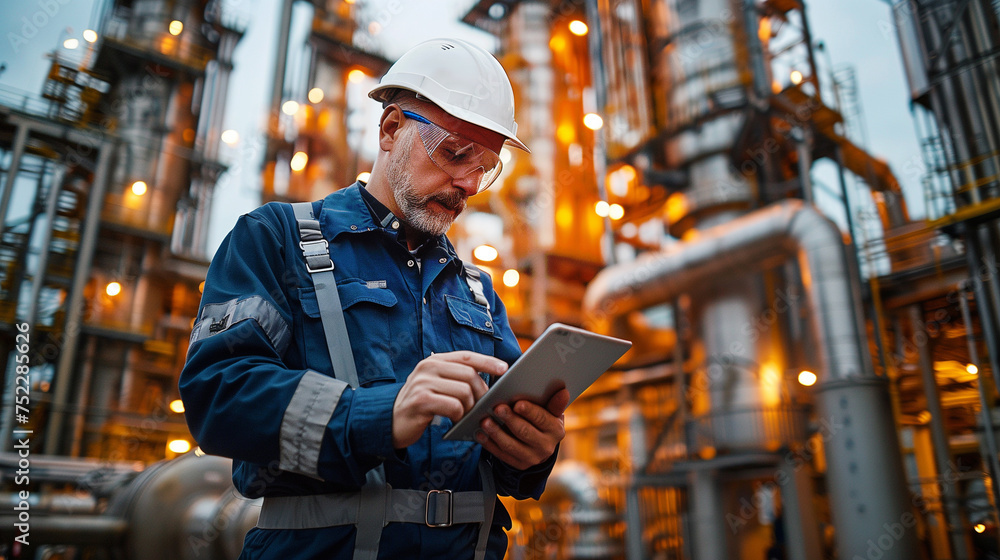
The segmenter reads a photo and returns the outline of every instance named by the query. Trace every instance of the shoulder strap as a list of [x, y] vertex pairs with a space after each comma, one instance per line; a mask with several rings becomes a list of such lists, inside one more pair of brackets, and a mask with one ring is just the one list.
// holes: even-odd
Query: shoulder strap
[[327, 240], [323, 237], [318, 220], [313, 217], [312, 202], [291, 203], [298, 223], [300, 243], [306, 267], [312, 278], [335, 377], [356, 389], [359, 385], [358, 377], [334, 274], [334, 264], [329, 254], [329, 246]]
[[485, 295], [483, 285], [481, 279], [481, 272], [476, 266], [470, 263], [464, 263], [465, 277], [466, 281], [474, 295], [476, 302], [485, 306], [488, 313], [490, 310], [489, 302]]

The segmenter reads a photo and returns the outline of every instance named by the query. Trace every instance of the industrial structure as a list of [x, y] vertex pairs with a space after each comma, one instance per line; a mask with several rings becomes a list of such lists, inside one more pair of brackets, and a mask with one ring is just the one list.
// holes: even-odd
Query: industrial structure
[[[924, 158], [920, 167], [927, 217], [912, 218], [892, 168], [865, 149], [852, 70], [823, 68], [803, 0], [483, 0], [471, 4], [462, 21], [493, 34], [517, 95], [519, 134], [533, 152], [504, 154], [504, 174], [490, 190], [475, 197], [451, 233], [460, 254], [491, 272], [524, 346], [555, 320], [634, 340], [634, 348], [568, 410], [559, 461], [540, 502], [511, 502], [510, 559], [971, 559], [1000, 558], [1000, 472], [995, 421], [1000, 375], [1000, 282], [997, 277], [1000, 195], [1000, 5], [989, 0], [898, 0], [891, 9]], [[12, 356], [17, 323], [33, 325], [32, 423], [36, 453], [50, 454], [38, 473], [44, 550], [135, 558], [234, 558], [243, 531], [253, 524], [255, 503], [237, 498], [227, 485], [225, 460], [190, 453], [173, 460], [167, 440], [190, 438], [178, 414], [169, 412], [205, 268], [205, 222], [213, 183], [225, 167], [218, 159], [220, 113], [238, 30], [226, 24], [215, 1], [117, 0], [110, 3], [85, 61], [68, 64], [55, 55], [42, 102], [0, 103], [1, 218], [0, 291], [5, 355]], [[360, 2], [282, 0], [277, 58], [262, 172], [265, 200], [311, 200], [349, 184], [369, 166], [356, 116], [369, 101], [357, 92], [390, 64], [370, 43], [380, 23]], [[835, 163], [848, 226], [843, 231], [817, 207], [813, 165], [821, 159]], [[2, 433], [13, 430], [13, 360], [8, 356]], [[0, 532], [9, 544], [12, 521], [0, 513]], [[12, 473], [17, 457], [5, 456], [0, 469]], [[485, 243], [493, 255], [472, 251]]]

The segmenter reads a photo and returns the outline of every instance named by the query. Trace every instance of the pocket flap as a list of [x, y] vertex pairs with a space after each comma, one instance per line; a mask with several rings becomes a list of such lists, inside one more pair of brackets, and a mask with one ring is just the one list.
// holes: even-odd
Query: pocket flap
[[385, 307], [392, 307], [396, 305], [397, 299], [393, 292], [387, 288], [375, 287], [369, 287], [369, 283], [363, 281], [358, 279], [350, 279], [338, 284], [337, 287], [343, 308], [346, 309], [361, 302], [367, 302], [376, 304]]
[[453, 319], [460, 324], [471, 328], [482, 333], [491, 335], [499, 339], [491, 316], [486, 307], [473, 301], [467, 300], [451, 295], [445, 295], [445, 300], [450, 313]]

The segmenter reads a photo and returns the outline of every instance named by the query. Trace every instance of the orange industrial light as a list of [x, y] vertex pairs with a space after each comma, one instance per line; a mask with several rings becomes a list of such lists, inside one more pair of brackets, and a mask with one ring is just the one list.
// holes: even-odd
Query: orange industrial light
[[367, 183], [370, 179], [371, 173], [367, 171], [366, 171], [359, 173], [356, 178], [357, 181], [362, 181], [360, 182]]
[[185, 453], [191, 449], [191, 445], [190, 442], [184, 439], [174, 439], [169, 442], [167, 446], [169, 450], [173, 452], [178, 454]]
[[132, 184], [131, 189], [132, 193], [138, 196], [144, 195], [147, 191], [148, 186], [144, 181], [138, 180]]
[[116, 281], [112, 281], [106, 285], [105, 292], [108, 296], [114, 297], [121, 293], [122, 287], [120, 283]]
[[502, 279], [504, 285], [508, 287], [512, 287], [516, 286], [519, 282], [519, 272], [514, 269], [509, 269], [504, 272]]
[[569, 23], [569, 28], [570, 32], [577, 36], [583, 36], [587, 34], [589, 29], [586, 23], [580, 20], [574, 20]]
[[67, 38], [63, 43], [63, 47], [69, 50], [75, 50], [79, 45], [79, 40], [75, 38]]
[[483, 262], [491, 262], [497, 259], [499, 255], [498, 250], [490, 245], [484, 244], [475, 248], [472, 255], [477, 259]]
[[974, 375], [978, 374], [979, 370], [977, 365], [970, 363], [966, 365], [966, 371], [970, 374]]
[[299, 108], [299, 103], [293, 100], [288, 100], [283, 103], [281, 107], [282, 112], [287, 115], [291, 116], [298, 112]]
[[83, 38], [89, 43], [95, 43], [98, 38], [98, 34], [94, 30], [90, 29], [83, 30]]
[[304, 170], [308, 163], [308, 155], [303, 151], [297, 151], [293, 156], [290, 162], [290, 166], [292, 170], [298, 172]]
[[595, 203], [594, 211], [600, 218], [608, 217], [610, 212], [610, 205], [605, 201], [602, 200]]
[[172, 20], [169, 25], [168, 30], [171, 35], [176, 36], [180, 35], [182, 33], [184, 26], [182, 21], [176, 20]]
[[362, 70], [356, 68], [349, 71], [347, 77], [350, 82], [355, 83], [359, 83], [363, 81], [368, 75]]
[[624, 208], [620, 204], [614, 203], [608, 204], [607, 214], [609, 218], [613, 220], [617, 220], [621, 219], [624, 215]]
[[307, 95], [308, 100], [314, 104], [320, 103], [324, 99], [325, 95], [324, 91], [320, 87], [315, 87], [310, 89]]
[[604, 122], [602, 117], [595, 113], [587, 113], [583, 118], [583, 122], [586, 127], [591, 130], [595, 131], [600, 130], [603, 126]]
[[185, 410], [183, 402], [181, 399], [176, 399], [171, 401], [169, 405], [170, 410], [176, 413], [183, 413]]
[[816, 374], [808, 370], [802, 370], [798, 375], [798, 382], [802, 385], [808, 387], [813, 386], [817, 382], [818, 378]]

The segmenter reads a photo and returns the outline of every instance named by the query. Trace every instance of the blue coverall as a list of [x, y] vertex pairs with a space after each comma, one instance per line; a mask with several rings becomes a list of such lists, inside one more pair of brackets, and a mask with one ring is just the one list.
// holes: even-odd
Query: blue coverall
[[[387, 210], [357, 183], [312, 204], [328, 242], [361, 388], [345, 390], [330, 412], [302, 397], [307, 392], [323, 395], [333, 374], [313, 284], [304, 264], [294, 214], [288, 204], [268, 204], [240, 217], [211, 263], [180, 386], [190, 430], [204, 452], [234, 458], [234, 485], [246, 497], [305, 495], [355, 491], [364, 483], [367, 470], [383, 463], [387, 480], [393, 488], [480, 490], [479, 461], [491, 462], [498, 493], [521, 499], [540, 496], [556, 456], [524, 472], [505, 465], [474, 443], [442, 440], [452, 421], [438, 418], [407, 450], [394, 451], [391, 440], [392, 407], [403, 382], [419, 361], [433, 353], [469, 349], [513, 363], [521, 351], [488, 275], [481, 275], [490, 310], [476, 302], [465, 279], [463, 265], [445, 235], [429, 240], [414, 256], [400, 241], [400, 224]], [[351, 559], [356, 527], [348, 525], [313, 529], [279, 530], [254, 528], [247, 534], [241, 558]], [[378, 558], [472, 558], [479, 528], [476, 522], [438, 529], [415, 523], [390, 523], [382, 532]], [[490, 535], [488, 558], [503, 558], [511, 519], [498, 499]]]

